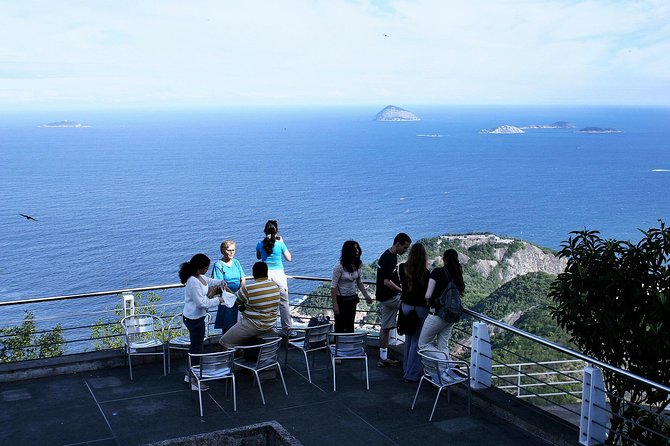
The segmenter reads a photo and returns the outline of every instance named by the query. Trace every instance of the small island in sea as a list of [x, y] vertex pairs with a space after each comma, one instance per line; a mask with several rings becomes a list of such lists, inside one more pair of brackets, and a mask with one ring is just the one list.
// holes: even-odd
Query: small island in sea
[[589, 127], [588, 127], [585, 127], [575, 132], [578, 133], [594, 134], [615, 133], [623, 133], [621, 132], [623, 131], [612, 128]]
[[374, 119], [376, 121], [389, 121], [393, 122], [404, 121], [418, 121], [421, 119], [413, 113], [407, 110], [392, 105], [388, 105], [378, 113], [376, 115]]
[[509, 125], [502, 125], [492, 129], [486, 129], [480, 130], [479, 134], [517, 134], [526, 133], [520, 128], [515, 126]]
[[63, 121], [59, 121], [41, 125], [40, 127], [49, 128], [89, 128], [89, 125], [85, 125], [75, 121], [70, 121], [67, 120]]
[[522, 129], [568, 129], [575, 128], [574, 125], [566, 121], [558, 121], [551, 124], [537, 124], [519, 127]]

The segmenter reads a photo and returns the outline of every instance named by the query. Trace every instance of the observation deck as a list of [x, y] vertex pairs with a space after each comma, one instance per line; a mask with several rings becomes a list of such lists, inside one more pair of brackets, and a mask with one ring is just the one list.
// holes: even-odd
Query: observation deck
[[[467, 391], [459, 385], [451, 387], [451, 399], [441, 396], [432, 423], [428, 420], [437, 390], [423, 384], [415, 409], [410, 409], [418, 384], [401, 382], [402, 368], [376, 368], [377, 353], [374, 324], [366, 314], [358, 326], [369, 332], [368, 359], [370, 390], [366, 390], [359, 363], [337, 365], [337, 391], [332, 391], [332, 374], [327, 352], [317, 351], [310, 384], [301, 351], [291, 350], [285, 365], [283, 350], [279, 355], [288, 391], [286, 396], [279, 380], [269, 375], [263, 383], [266, 405], [262, 403], [252, 375], [237, 371], [237, 411], [233, 411], [232, 402], [222, 382], [212, 382], [210, 391], [203, 394], [204, 416], [199, 415], [198, 395], [184, 382], [185, 356], [173, 353], [172, 371], [164, 377], [161, 362], [148, 360], [133, 366], [134, 380], [130, 381], [123, 349], [91, 347], [96, 341], [90, 331], [101, 324], [85, 325], [79, 313], [63, 324], [67, 346], [87, 343], [87, 347], [68, 347], [67, 355], [0, 364], [1, 444], [78, 445], [196, 444], [413, 445], [565, 445], [596, 444], [589, 431], [585, 437], [580, 425], [584, 418], [581, 387], [585, 374], [584, 361], [604, 367], [595, 360], [466, 309], [468, 319], [460, 332], [470, 341], [455, 344], [451, 354], [470, 363], [471, 372], [483, 369], [473, 353], [481, 348], [474, 329], [491, 326], [538, 343], [560, 355], [557, 361], [506, 363], [498, 361], [496, 351], [478, 356], [491, 363], [485, 375], [473, 373], [471, 415], [467, 414]], [[164, 290], [169, 301], [153, 305], [168, 317], [182, 310], [179, 296], [170, 304], [169, 293], [180, 296], [180, 285], [163, 285], [137, 289], [107, 291], [0, 303], [1, 311], [27, 307], [39, 314], [40, 307], [81, 299], [109, 298], [117, 304], [122, 293]], [[329, 282], [323, 278], [291, 277], [291, 289], [314, 289], [314, 281]], [[37, 334], [49, 332], [54, 326], [48, 317], [36, 318]], [[118, 311], [108, 310], [102, 327], [118, 327]], [[294, 321], [304, 324], [304, 308], [294, 305]], [[402, 360], [402, 342], [390, 348], [392, 356]], [[560, 404], [552, 402], [555, 395], [569, 399]], [[606, 423], [595, 421], [595, 426], [606, 430]], [[630, 379], [644, 379], [621, 370]], [[652, 383], [655, 387], [668, 392], [667, 386]], [[111, 331], [107, 335], [110, 340], [120, 336]], [[466, 323], [472, 323], [472, 337]]]

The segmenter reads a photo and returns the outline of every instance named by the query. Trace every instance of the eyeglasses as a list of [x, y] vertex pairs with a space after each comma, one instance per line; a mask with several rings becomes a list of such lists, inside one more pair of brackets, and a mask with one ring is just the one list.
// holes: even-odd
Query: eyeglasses
[[234, 252], [237, 250], [233, 248], [234, 249], [227, 249], [224, 251], [229, 252]]

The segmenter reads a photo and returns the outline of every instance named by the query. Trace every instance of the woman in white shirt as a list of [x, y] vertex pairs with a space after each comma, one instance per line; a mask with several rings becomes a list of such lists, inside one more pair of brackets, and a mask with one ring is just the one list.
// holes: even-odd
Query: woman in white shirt
[[368, 304], [372, 304], [372, 299], [368, 294], [363, 283], [361, 267], [362, 262], [360, 258], [362, 251], [357, 241], [350, 240], [343, 243], [340, 261], [334, 266], [331, 285], [331, 292], [335, 322], [335, 331], [339, 333], [346, 332], [354, 333], [354, 324], [356, 312], [356, 307], [359, 300], [357, 293], [357, 289], [361, 291]]
[[[183, 318], [184, 324], [188, 330], [190, 339], [189, 353], [198, 354], [203, 353], [204, 336], [206, 331], [205, 320], [207, 309], [223, 303], [223, 296], [216, 297], [226, 286], [225, 281], [209, 278], [206, 274], [210, 265], [210, 259], [204, 254], [199, 253], [193, 256], [191, 260], [180, 265], [179, 275], [181, 283], [185, 285], [185, 298], [183, 312]], [[191, 390], [197, 390], [197, 383], [191, 378]], [[207, 390], [207, 386], [203, 386], [201, 390]], [[196, 359], [195, 364], [200, 363]]]

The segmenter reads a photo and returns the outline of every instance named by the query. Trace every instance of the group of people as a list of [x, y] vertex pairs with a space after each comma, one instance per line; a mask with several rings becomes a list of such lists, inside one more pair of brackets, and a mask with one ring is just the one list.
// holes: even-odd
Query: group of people
[[[462, 271], [457, 252], [452, 249], [446, 250], [442, 257], [444, 266], [429, 271], [426, 249], [420, 242], [412, 245], [410, 237], [403, 232], [395, 236], [392, 246], [383, 252], [378, 261], [376, 288], [376, 299], [379, 303], [380, 318], [379, 357], [377, 367], [399, 366], [400, 362], [389, 357], [388, 350], [390, 331], [396, 327], [399, 310], [405, 315], [415, 310], [420, 322], [414, 331], [405, 334], [403, 373], [403, 382], [418, 382], [422, 373], [421, 361], [418, 354], [419, 350], [442, 351], [449, 358], [449, 341], [454, 323], [447, 322], [437, 315], [440, 308], [439, 298], [452, 280], [462, 295], [465, 289]], [[356, 305], [359, 301], [356, 291], [356, 287], [360, 290], [369, 305], [372, 300], [363, 286], [361, 270], [361, 250], [357, 241], [346, 241], [342, 248], [341, 260], [334, 266], [331, 288], [336, 332], [353, 332]], [[448, 369], [443, 380], [462, 380], [461, 376]], [[398, 257], [409, 251], [406, 262], [398, 264]]]
[[[219, 343], [225, 348], [232, 348], [250, 339], [272, 333], [279, 314], [282, 333], [288, 336], [292, 323], [289, 306], [287, 281], [282, 260], [292, 261], [292, 257], [283, 239], [279, 236], [277, 220], [269, 220], [264, 227], [265, 237], [255, 246], [258, 261], [252, 267], [253, 283], [247, 285], [244, 271], [238, 260], [234, 259], [236, 248], [234, 240], [224, 240], [220, 247], [222, 257], [215, 262], [211, 276], [207, 276], [211, 260], [204, 254], [197, 254], [180, 266], [179, 277], [185, 288], [183, 319], [190, 336], [190, 353], [202, 354], [208, 308], [219, 305], [214, 326], [223, 330]], [[375, 298], [379, 302], [380, 320], [379, 357], [377, 367], [399, 366], [400, 362], [388, 356], [389, 332], [396, 327], [398, 311], [407, 314], [414, 309], [419, 317], [420, 325], [413, 333], [406, 333], [403, 368], [403, 382], [418, 382], [422, 373], [418, 351], [424, 349], [440, 350], [449, 356], [448, 343], [454, 323], [446, 322], [436, 315], [439, 308], [439, 297], [452, 279], [462, 294], [465, 287], [457, 252], [452, 249], [445, 251], [443, 257], [444, 267], [434, 269], [431, 273], [427, 268], [427, 254], [424, 246], [418, 243], [411, 245], [411, 238], [403, 232], [394, 237], [393, 245], [379, 256]], [[342, 245], [340, 260], [335, 264], [332, 272], [331, 293], [336, 333], [353, 332], [359, 290], [369, 305], [373, 302], [363, 283], [361, 248], [357, 241], [349, 240]], [[406, 262], [398, 264], [398, 257], [409, 250]], [[197, 389], [195, 382], [191, 380], [192, 388]]]
[[[265, 237], [256, 245], [256, 256], [259, 261], [252, 266], [253, 284], [246, 284], [244, 271], [239, 261], [235, 259], [236, 245], [233, 240], [224, 240], [221, 244], [220, 249], [222, 256], [214, 265], [211, 276], [207, 276], [211, 260], [204, 254], [196, 254], [187, 262], [181, 264], [179, 272], [180, 282], [185, 285], [183, 316], [184, 324], [189, 332], [189, 353], [198, 354], [203, 353], [206, 319], [209, 308], [218, 305], [215, 327], [222, 329], [223, 334], [219, 342], [227, 350], [249, 339], [272, 333], [279, 311], [282, 331], [287, 334], [292, 324], [290, 312], [287, 280], [283, 266], [283, 260], [291, 261], [292, 257], [283, 239], [278, 233], [278, 225], [276, 220], [269, 220], [264, 227]], [[191, 388], [197, 390], [197, 383], [191, 377]]]

